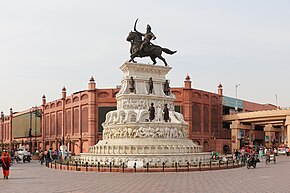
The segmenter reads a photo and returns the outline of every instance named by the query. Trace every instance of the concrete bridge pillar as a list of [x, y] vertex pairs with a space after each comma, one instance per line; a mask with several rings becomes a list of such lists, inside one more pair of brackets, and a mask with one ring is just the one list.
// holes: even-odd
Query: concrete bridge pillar
[[240, 140], [238, 138], [239, 133], [241, 128], [242, 128], [242, 126], [238, 120], [235, 120], [235, 122], [234, 120], [230, 126], [231, 132], [232, 147], [232, 151], [233, 153], [235, 149], [240, 149]]
[[286, 127], [287, 135], [287, 146], [290, 147], [290, 115], [288, 116], [286, 116], [285, 127]]
[[272, 140], [275, 139], [276, 139], [275, 133], [275, 129], [274, 129], [272, 124], [268, 124], [264, 126], [265, 138], [265, 142], [267, 147], [269, 147], [273, 145]]
[[232, 121], [232, 124], [230, 125], [231, 133], [232, 148], [232, 152], [236, 149], [238, 149], [239, 150], [241, 145], [241, 141], [239, 137], [237, 136], [241, 135], [241, 130], [244, 130], [244, 141], [247, 141], [251, 146], [253, 143], [253, 138], [252, 140], [253, 132], [253, 127], [251, 125], [247, 125], [243, 124], [238, 120]]

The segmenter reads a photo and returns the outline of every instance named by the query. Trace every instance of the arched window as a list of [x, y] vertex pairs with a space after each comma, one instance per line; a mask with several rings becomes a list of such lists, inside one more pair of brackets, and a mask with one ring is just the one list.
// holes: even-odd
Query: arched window
[[52, 114], [51, 117], [50, 121], [51, 131], [51, 135], [55, 135], [55, 133], [56, 127], [54, 126], [56, 126], [55, 123], [55, 114]]
[[209, 108], [207, 105], [203, 107], [203, 116], [204, 114], [203, 118], [204, 132], [209, 132]]
[[218, 125], [219, 127], [218, 122], [218, 107], [216, 106], [212, 106], [211, 109], [211, 130], [213, 131], [217, 131], [218, 129]]
[[82, 132], [88, 132], [88, 109], [87, 107], [83, 107], [82, 110], [82, 114], [81, 118], [82, 120], [81, 119], [82, 128]]
[[62, 104], [62, 102], [60, 101], [57, 102], [57, 107], [61, 106]]
[[66, 111], [66, 127], [65, 130], [66, 128], [65, 134], [69, 134], [70, 136], [71, 132], [71, 111], [69, 110], [70, 111]]
[[208, 141], [204, 141], [203, 147], [203, 151], [208, 151], [209, 149], [209, 145]]
[[45, 130], [45, 135], [48, 136], [50, 135], [49, 130], [49, 119], [50, 121], [49, 117], [50, 119], [49, 115], [46, 115], [45, 118], [45, 128], [44, 126]]
[[74, 133], [79, 133], [79, 110], [78, 109], [74, 109], [73, 116], [73, 129]]
[[66, 104], [68, 104], [72, 102], [70, 101], [72, 100], [68, 99], [66, 100]]
[[88, 96], [89, 95], [85, 94], [81, 96], [81, 100], [84, 100], [88, 98]]
[[100, 92], [98, 95], [98, 97], [102, 98], [106, 98], [110, 96], [109, 95], [107, 92]]
[[201, 130], [201, 123], [200, 118], [201, 120], [201, 116], [200, 113], [201, 115], [200, 105], [198, 104], [193, 104], [192, 109], [192, 131], [195, 132], [200, 132]]
[[74, 97], [73, 100], [73, 102], [75, 102], [79, 101], [79, 97]]
[[57, 112], [57, 119], [56, 132], [56, 136], [61, 135], [62, 131], [62, 113], [61, 112]]

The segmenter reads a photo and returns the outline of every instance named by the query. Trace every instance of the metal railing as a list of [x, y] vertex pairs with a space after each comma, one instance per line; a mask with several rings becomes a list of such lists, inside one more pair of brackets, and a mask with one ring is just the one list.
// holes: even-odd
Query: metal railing
[[187, 162], [186, 164], [182, 164], [177, 162], [173, 163], [172, 166], [166, 166], [165, 162], [162, 162], [161, 168], [154, 165], [150, 165], [150, 163], [146, 163], [142, 168], [138, 168], [135, 162], [132, 168], [128, 168], [126, 164], [122, 162], [118, 164], [111, 162], [104, 164], [97, 162], [97, 164], [89, 164], [88, 162], [82, 163], [78, 161], [71, 160], [67, 161], [63, 161], [57, 160], [49, 162], [46, 162], [46, 167], [51, 168], [62, 170], [87, 171], [86, 172], [90, 171], [101, 172], [119, 172], [123, 173], [128, 172], [134, 173], [141, 172], [179, 172], [202, 171], [207, 171], [223, 169], [230, 169], [242, 167], [246, 165], [245, 160], [234, 160], [229, 157], [225, 160], [220, 159], [216, 160], [211, 160], [207, 162], [191, 162], [193, 163]]

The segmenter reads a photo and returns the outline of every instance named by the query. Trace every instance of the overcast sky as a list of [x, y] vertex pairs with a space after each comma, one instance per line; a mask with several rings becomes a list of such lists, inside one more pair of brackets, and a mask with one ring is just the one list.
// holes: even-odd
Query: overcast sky
[[[123, 75], [119, 68], [129, 57], [130, 43], [126, 41], [126, 37], [133, 28], [135, 19], [139, 17], [138, 26], [139, 31], [145, 32], [146, 25], [150, 24], [157, 38], [153, 43], [178, 51], [175, 55], [164, 55], [172, 69], [168, 76], [171, 82], [171, 86], [181, 87], [187, 73], [191, 76], [193, 88], [200, 89], [216, 93], [218, 83], [222, 83], [224, 87], [224, 95], [235, 97], [235, 84], [241, 84], [238, 88], [238, 98], [260, 103], [276, 103], [276, 94], [279, 106], [290, 106], [290, 74], [290, 1], [284, 0], [275, 1], [271, 0], [245, 0], [241, 1], [219, 0], [158, 1], [154, 0], [140, 1], [123, 1], [69, 0], [31, 1], [15, 0], [11, 1], [0, 0], [0, 110], [7, 114], [11, 106], [16, 111], [23, 111], [33, 106], [41, 104], [41, 98], [44, 93], [49, 101], [55, 100], [61, 97], [61, 90], [64, 85], [69, 95], [77, 91], [87, 89], [87, 84], [91, 76], [95, 77], [98, 88], [113, 88], [120, 83]], [[143, 58], [136, 61], [146, 63], [151, 62], [149, 58]], [[163, 65], [159, 59], [158, 64]]]

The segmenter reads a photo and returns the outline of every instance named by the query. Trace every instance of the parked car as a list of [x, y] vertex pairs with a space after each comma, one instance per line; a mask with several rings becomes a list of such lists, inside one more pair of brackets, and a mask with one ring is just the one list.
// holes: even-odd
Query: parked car
[[283, 155], [287, 154], [286, 153], [286, 148], [282, 147], [284, 148], [278, 148], [278, 154]]

